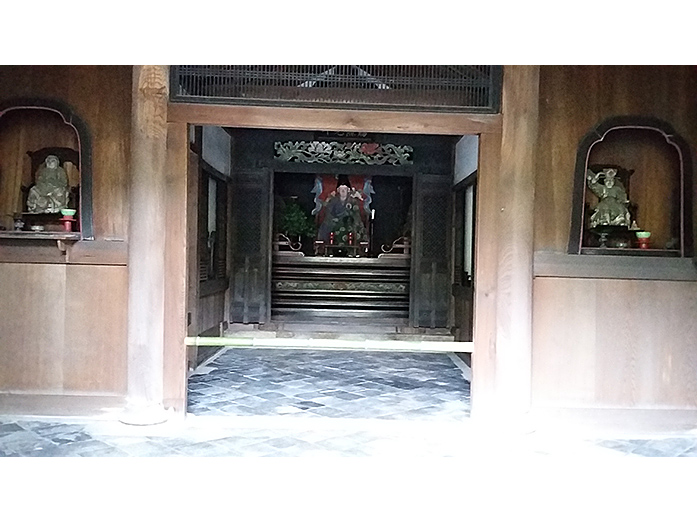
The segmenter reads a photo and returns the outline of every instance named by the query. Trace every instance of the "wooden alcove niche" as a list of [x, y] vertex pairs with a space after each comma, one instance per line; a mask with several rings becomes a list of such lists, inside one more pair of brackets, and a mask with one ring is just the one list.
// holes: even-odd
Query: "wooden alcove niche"
[[[687, 143], [668, 123], [653, 117], [633, 116], [620, 116], [605, 120], [584, 136], [580, 143], [576, 159], [571, 227], [568, 250], [569, 254], [588, 254], [634, 256], [693, 257], [693, 224], [692, 185], [693, 169], [691, 152]], [[586, 186], [586, 171], [590, 168], [595, 171], [606, 167], [618, 167], [618, 176], [627, 189], [632, 217], [641, 229], [651, 232], [651, 249], [638, 249], [633, 243], [630, 247], [598, 248], [597, 237], [588, 230], [589, 215], [597, 199]]]
[[[81, 240], [93, 240], [92, 181], [92, 146], [89, 131], [83, 120], [69, 107], [60, 101], [37, 99], [14, 99], [0, 103], [0, 215], [0, 222], [7, 229], [0, 232], [1, 238], [36, 240], [58, 238]], [[47, 154], [56, 154], [62, 162], [68, 161], [75, 165], [76, 173], [68, 172], [71, 187], [77, 187], [75, 194], [77, 213], [76, 234], [47, 231], [35, 234], [13, 231], [13, 220], [11, 216], [25, 211], [27, 190], [34, 182], [35, 170]]]

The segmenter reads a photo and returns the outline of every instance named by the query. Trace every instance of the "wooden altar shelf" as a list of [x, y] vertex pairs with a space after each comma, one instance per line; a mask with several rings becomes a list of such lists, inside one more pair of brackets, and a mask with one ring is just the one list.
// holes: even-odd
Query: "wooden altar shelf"
[[77, 241], [81, 239], [81, 233], [77, 232], [64, 232], [42, 231], [0, 231], [0, 239], [16, 239], [39, 240], [68, 240]]
[[67, 250], [67, 246], [66, 242], [76, 242], [82, 239], [82, 234], [78, 232], [36, 231], [0, 231], [0, 240], [44, 240], [55, 241], [57, 247], [60, 252], [61, 256], [65, 254]]
[[298, 258], [274, 256], [272, 274], [272, 321], [310, 322], [319, 320], [340, 323], [376, 323], [393, 322], [397, 324], [406, 324], [409, 314], [410, 264], [409, 259], [402, 259], [302, 257]]
[[623, 248], [601, 247], [582, 247], [579, 254], [598, 255], [633, 256], [675, 257], [681, 257], [681, 250], [655, 249]]

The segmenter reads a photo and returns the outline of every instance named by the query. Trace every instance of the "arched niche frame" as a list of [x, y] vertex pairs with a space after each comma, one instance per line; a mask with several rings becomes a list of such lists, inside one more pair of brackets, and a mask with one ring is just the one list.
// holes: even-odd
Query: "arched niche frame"
[[79, 158], [80, 186], [79, 211], [81, 240], [94, 240], [93, 225], [92, 184], [92, 142], [88, 127], [82, 119], [66, 104], [57, 100], [26, 98], [17, 98], [0, 102], [0, 119], [11, 111], [24, 110], [46, 111], [59, 114], [64, 123], [72, 128], [77, 137]]
[[[574, 179], [574, 189], [572, 205], [572, 214], [568, 253], [573, 254], [589, 254], [690, 257], [694, 257], [693, 214], [693, 164], [691, 151], [687, 141], [678, 134], [670, 124], [657, 118], [642, 116], [618, 116], [604, 120], [584, 136], [580, 142], [577, 152]], [[601, 164], [607, 167], [625, 167], [630, 175], [635, 171], [632, 165], [612, 165], [619, 162], [608, 161], [606, 154], [602, 162], [594, 161], [596, 152], [601, 150], [610, 142], [621, 142], [620, 136], [641, 136], [649, 139], [663, 149], [666, 155], [674, 159], [671, 171], [671, 182], [675, 188], [671, 197], [663, 198], [664, 201], [652, 202], [652, 206], [661, 209], [672, 216], [672, 230], [678, 242], [674, 249], [660, 246], [646, 250], [635, 248], [592, 248], [585, 243], [588, 236], [586, 228], [588, 205], [588, 193], [586, 179], [587, 168]], [[638, 187], [631, 186], [629, 190], [629, 199], [632, 203], [632, 190], [636, 194]], [[642, 173], [644, 181], [649, 180], [653, 173]], [[675, 212], [670, 211], [672, 205]], [[638, 146], [634, 143], [635, 151]]]

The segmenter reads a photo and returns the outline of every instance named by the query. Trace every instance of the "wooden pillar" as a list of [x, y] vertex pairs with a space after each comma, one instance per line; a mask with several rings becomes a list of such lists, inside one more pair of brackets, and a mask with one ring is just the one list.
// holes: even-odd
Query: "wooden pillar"
[[477, 266], [478, 276], [477, 285], [475, 337], [473, 400], [473, 416], [492, 417], [516, 423], [529, 411], [531, 396], [533, 243], [534, 170], [537, 139], [539, 92], [539, 66], [505, 66], [504, 73], [502, 115], [502, 130], [499, 144], [493, 142], [498, 135], [489, 135], [482, 138], [479, 199]]
[[187, 333], [188, 259], [190, 217], [197, 209], [189, 199], [192, 192], [197, 192], [197, 177], [191, 176], [188, 168], [189, 154], [189, 146], [187, 124], [183, 123], [168, 124], [167, 137], [166, 189], [165, 279], [164, 298], [164, 408], [172, 408], [177, 414], [186, 414], [187, 374], [187, 349], [185, 343]]
[[494, 409], [496, 366], [496, 301], [498, 245], [498, 217], [500, 210], [498, 199], [498, 184], [500, 160], [501, 133], [480, 135], [480, 143], [477, 188], [475, 247], [474, 323], [473, 330], [474, 352], [472, 356], [472, 417], [478, 418]]
[[163, 404], [165, 250], [166, 176], [165, 168], [167, 139], [168, 70], [167, 66], [134, 66], [132, 90], [131, 167], [129, 202], [128, 257], [129, 279], [128, 304], [128, 409], [122, 420], [127, 423], [142, 424], [157, 423], [165, 420]]

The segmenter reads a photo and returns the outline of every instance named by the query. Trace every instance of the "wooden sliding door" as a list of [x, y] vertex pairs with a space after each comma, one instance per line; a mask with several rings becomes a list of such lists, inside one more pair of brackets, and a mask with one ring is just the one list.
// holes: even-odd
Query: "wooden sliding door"
[[412, 257], [410, 322], [413, 327], [442, 328], [449, 327], [451, 287], [451, 182], [450, 177], [439, 175], [421, 175], [415, 177], [413, 196], [412, 225], [413, 253]]
[[252, 169], [235, 172], [234, 177], [232, 224], [233, 231], [231, 291], [230, 321], [234, 323], [266, 323], [270, 316], [270, 267], [271, 245], [272, 172], [267, 169]]

